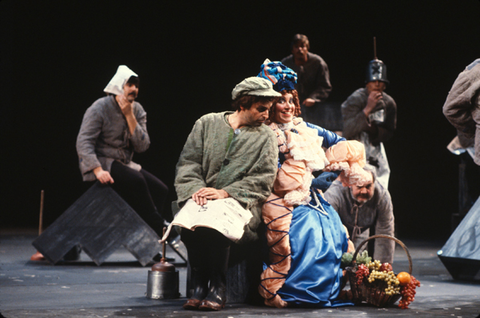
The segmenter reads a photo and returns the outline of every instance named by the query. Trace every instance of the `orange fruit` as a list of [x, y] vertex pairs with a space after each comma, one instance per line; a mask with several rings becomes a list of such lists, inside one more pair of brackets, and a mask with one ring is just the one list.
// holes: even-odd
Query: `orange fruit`
[[401, 286], [402, 285], [408, 285], [410, 283], [411, 279], [411, 277], [409, 273], [405, 272], [401, 272], [397, 274], [397, 278], [399, 281]]

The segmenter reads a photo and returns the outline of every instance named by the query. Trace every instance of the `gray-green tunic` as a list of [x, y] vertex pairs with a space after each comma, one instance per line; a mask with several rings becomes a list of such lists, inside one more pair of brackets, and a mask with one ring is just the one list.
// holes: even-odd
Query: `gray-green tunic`
[[[242, 243], [254, 240], [258, 238], [256, 231], [261, 221], [261, 207], [271, 192], [277, 169], [278, 152], [276, 136], [270, 128], [264, 125], [256, 127], [248, 126], [238, 129], [239, 133], [235, 133], [225, 117], [234, 112], [208, 113], [198, 119], [188, 137], [176, 167], [175, 187], [180, 208], [199, 189], [205, 187], [211, 187], [224, 190], [231, 196], [252, 212], [253, 218], [246, 227], [244, 235], [237, 243]], [[229, 135], [231, 136], [231, 143], [227, 150]]]

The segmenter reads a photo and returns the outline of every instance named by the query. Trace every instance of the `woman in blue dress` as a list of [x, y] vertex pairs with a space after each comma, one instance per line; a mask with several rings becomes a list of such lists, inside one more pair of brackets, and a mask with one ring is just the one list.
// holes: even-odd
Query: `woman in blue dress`
[[[258, 292], [265, 298], [265, 305], [278, 307], [297, 306], [329, 307], [353, 304], [348, 301], [340, 300], [338, 296], [342, 288], [343, 273], [340, 266], [342, 254], [354, 246], [348, 239], [348, 234], [337, 213], [323, 197], [323, 192], [339, 175], [344, 185], [361, 183], [364, 177], [362, 166], [365, 162], [363, 145], [355, 141], [348, 141], [332, 132], [304, 121], [298, 117], [300, 110], [298, 95], [294, 87], [296, 80], [296, 73], [279, 62], [271, 62], [267, 59], [261, 67], [260, 76], [272, 81], [274, 88], [283, 95], [273, 102], [268, 125], [276, 133], [279, 147], [279, 168], [273, 192], [264, 205], [262, 215], [267, 228], [267, 236], [270, 263], [265, 265]], [[316, 178], [313, 177], [313, 171], [325, 171]]]

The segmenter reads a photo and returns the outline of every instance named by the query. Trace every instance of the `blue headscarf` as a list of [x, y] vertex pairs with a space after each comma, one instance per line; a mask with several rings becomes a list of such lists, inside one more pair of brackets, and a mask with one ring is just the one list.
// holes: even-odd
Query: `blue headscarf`
[[295, 90], [294, 85], [297, 81], [297, 74], [291, 69], [287, 67], [280, 62], [276, 61], [272, 62], [267, 58], [261, 66], [258, 76], [266, 79], [271, 81], [273, 85], [273, 89], [279, 92], [286, 90]]

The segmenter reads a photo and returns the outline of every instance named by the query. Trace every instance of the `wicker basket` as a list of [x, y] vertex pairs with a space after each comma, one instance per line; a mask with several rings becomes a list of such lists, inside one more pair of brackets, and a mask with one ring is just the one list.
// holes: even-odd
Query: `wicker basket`
[[399, 244], [403, 248], [407, 255], [409, 262], [409, 274], [412, 274], [412, 260], [409, 251], [403, 242], [394, 237], [387, 235], [373, 235], [361, 243], [357, 248], [354, 253], [351, 267], [347, 267], [346, 269], [348, 277], [350, 283], [353, 300], [355, 304], [359, 304], [363, 302], [379, 307], [384, 307], [392, 305], [401, 298], [401, 294], [392, 295], [388, 295], [384, 292], [388, 284], [384, 281], [379, 281], [377, 280], [371, 283], [368, 282], [367, 278], [364, 278], [364, 282], [360, 286], [357, 285], [356, 270], [356, 258], [359, 251], [362, 247], [364, 245], [370, 240], [378, 238], [383, 238], [393, 240]]

